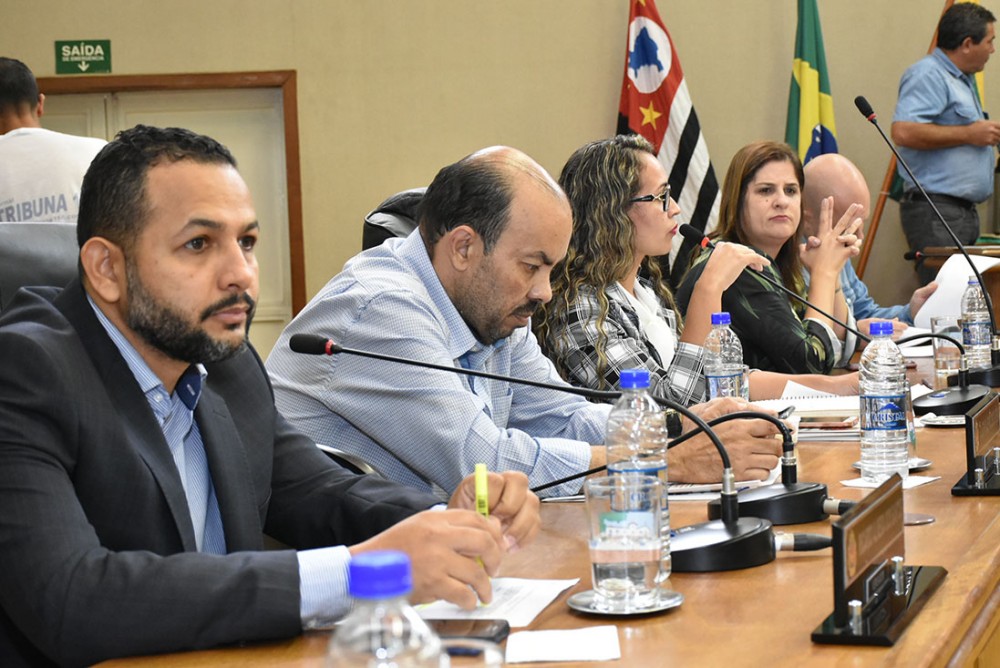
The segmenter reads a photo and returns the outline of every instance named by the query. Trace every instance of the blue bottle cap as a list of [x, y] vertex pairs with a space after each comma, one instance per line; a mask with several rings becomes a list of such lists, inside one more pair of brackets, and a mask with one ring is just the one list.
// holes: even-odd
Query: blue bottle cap
[[648, 369], [644, 368], [638, 368], [634, 369], [625, 369], [620, 372], [620, 389], [641, 389], [648, 388], [650, 383], [650, 377]]
[[412, 591], [411, 566], [409, 556], [401, 551], [369, 551], [351, 558], [348, 571], [350, 595], [355, 598], [366, 599], [379, 599], [403, 596]]
[[893, 323], [889, 321], [876, 321], [871, 323], [870, 324], [870, 334], [873, 336], [878, 336], [891, 335], [893, 332]]
[[720, 325], [731, 325], [731, 318], [729, 312], [718, 312], [711, 315], [711, 323], [713, 326]]

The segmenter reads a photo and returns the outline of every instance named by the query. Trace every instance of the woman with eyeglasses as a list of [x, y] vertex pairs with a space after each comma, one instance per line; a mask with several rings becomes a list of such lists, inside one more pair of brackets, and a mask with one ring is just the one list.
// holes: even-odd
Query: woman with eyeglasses
[[[832, 197], [823, 203], [820, 217], [819, 246], [800, 251], [803, 172], [798, 156], [787, 144], [759, 140], [740, 149], [732, 160], [724, 180], [718, 228], [710, 235], [714, 239], [747, 245], [771, 261], [763, 273], [807, 299], [820, 310], [806, 306], [751, 272], [739, 276], [723, 297], [722, 308], [731, 314], [733, 329], [741, 340], [746, 364], [756, 368], [787, 373], [829, 374], [844, 351], [844, 338], [849, 338], [848, 353], [853, 352], [853, 337], [848, 337], [845, 328], [820, 311], [847, 323], [852, 315], [838, 284], [842, 267], [858, 249], [859, 207], [853, 204], [838, 222], [832, 222]], [[703, 252], [682, 280], [676, 296], [682, 312], [696, 305], [698, 286], [703, 278], [712, 273], [712, 251]], [[802, 269], [810, 271], [809, 285], [806, 290]]]
[[[569, 199], [573, 213], [573, 230], [567, 255], [555, 268], [552, 275], [553, 298], [534, 317], [536, 335], [544, 350], [568, 382], [595, 389], [617, 389], [622, 369], [644, 367], [650, 371], [652, 393], [688, 405], [706, 400], [703, 343], [711, 328], [710, 314], [722, 309], [722, 295], [747, 266], [762, 269], [771, 262], [741, 244], [720, 243], [709, 260], [703, 278], [696, 284], [684, 327], [674, 310], [672, 296], [653, 257], [669, 253], [677, 235], [679, 207], [670, 196], [668, 177], [648, 141], [637, 135], [623, 135], [585, 145], [572, 155], [562, 170], [559, 180]], [[782, 374], [752, 373], [750, 390], [752, 399], [779, 397], [788, 377]], [[850, 393], [857, 390], [856, 374], [842, 377], [806, 376], [795, 378], [800, 383], [833, 392]]]

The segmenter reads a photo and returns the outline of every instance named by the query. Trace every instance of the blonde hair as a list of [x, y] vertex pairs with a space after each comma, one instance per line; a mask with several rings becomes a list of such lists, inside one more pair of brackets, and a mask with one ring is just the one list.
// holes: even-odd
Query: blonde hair
[[[599, 308], [597, 316], [598, 339], [596, 343], [598, 382], [612, 389], [604, 379], [608, 364], [606, 353], [607, 337], [604, 326], [610, 306], [604, 289], [618, 282], [634, 265], [634, 225], [627, 212], [638, 193], [642, 166], [641, 155], [645, 153], [655, 156], [653, 146], [639, 135], [620, 135], [609, 139], [592, 142], [575, 151], [563, 168], [559, 181], [569, 200], [573, 215], [573, 229], [567, 255], [552, 271], [552, 300], [542, 307], [534, 320], [534, 330], [541, 346], [563, 376], [567, 377], [566, 362], [569, 342], [566, 330], [554, 324], [566, 321], [570, 310], [582, 289], [592, 288], [595, 292]], [[645, 258], [643, 267], [658, 295], [673, 308], [673, 300], [657, 262]]]

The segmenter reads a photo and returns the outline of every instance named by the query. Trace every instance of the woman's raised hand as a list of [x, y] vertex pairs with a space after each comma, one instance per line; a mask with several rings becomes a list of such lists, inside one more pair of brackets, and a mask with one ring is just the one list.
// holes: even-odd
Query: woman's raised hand
[[726, 242], [717, 242], [699, 281], [712, 281], [719, 290], [725, 290], [737, 279], [744, 269], [749, 267], [759, 271], [771, 264], [770, 260], [752, 249], [741, 244]]
[[803, 265], [811, 272], [828, 271], [835, 274], [840, 272], [846, 262], [859, 253], [863, 237], [863, 219], [857, 215], [863, 210], [862, 204], [852, 203], [840, 219], [833, 223], [833, 197], [823, 198], [821, 205], [819, 225], [816, 236], [808, 238], [807, 242], [802, 246], [800, 254]]

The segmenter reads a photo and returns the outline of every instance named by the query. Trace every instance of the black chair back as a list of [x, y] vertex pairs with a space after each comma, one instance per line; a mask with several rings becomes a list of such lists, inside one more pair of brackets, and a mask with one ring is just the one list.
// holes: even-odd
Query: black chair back
[[76, 234], [76, 224], [64, 222], [0, 222], [0, 311], [6, 308], [19, 288], [25, 286], [48, 286], [63, 287], [77, 276], [79, 249]]
[[365, 217], [363, 228], [362, 251], [379, 245], [387, 239], [395, 237], [406, 237], [417, 227], [419, 206], [427, 187], [420, 187], [396, 193], [385, 200]]

